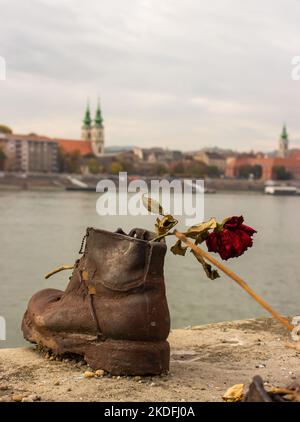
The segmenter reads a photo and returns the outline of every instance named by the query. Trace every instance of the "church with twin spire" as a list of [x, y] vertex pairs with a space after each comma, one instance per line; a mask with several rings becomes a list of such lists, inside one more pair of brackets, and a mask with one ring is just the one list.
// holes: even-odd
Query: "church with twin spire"
[[98, 157], [103, 156], [104, 152], [104, 127], [102, 113], [99, 101], [96, 110], [94, 120], [91, 116], [91, 112], [89, 104], [87, 105], [82, 123], [81, 130], [81, 140], [57, 139], [57, 141], [61, 149], [66, 153], [80, 153], [81, 156]]
[[98, 157], [102, 156], [104, 152], [104, 128], [102, 115], [100, 105], [98, 102], [94, 120], [92, 120], [91, 115], [89, 104], [87, 106], [84, 117], [83, 122], [81, 133], [81, 140], [84, 141], [90, 142], [92, 150], [95, 156]]

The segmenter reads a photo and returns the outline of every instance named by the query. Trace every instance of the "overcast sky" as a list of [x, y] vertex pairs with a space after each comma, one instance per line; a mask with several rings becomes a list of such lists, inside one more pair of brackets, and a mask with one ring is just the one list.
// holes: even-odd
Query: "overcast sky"
[[190, 150], [216, 145], [223, 148], [271, 150], [276, 147], [282, 124], [286, 122], [292, 146], [300, 147], [300, 82], [291, 79], [292, 58], [300, 54], [300, 2], [295, 0], [67, 0], [0, 0], [0, 56], [5, 57], [7, 64], [7, 80], [0, 82], [0, 123], [8, 124], [17, 133], [34, 132], [51, 136], [77, 139], [80, 135], [80, 126], [88, 97], [94, 114], [97, 99], [100, 95], [105, 125], [107, 146], [120, 145], [161, 146], [177, 149]]

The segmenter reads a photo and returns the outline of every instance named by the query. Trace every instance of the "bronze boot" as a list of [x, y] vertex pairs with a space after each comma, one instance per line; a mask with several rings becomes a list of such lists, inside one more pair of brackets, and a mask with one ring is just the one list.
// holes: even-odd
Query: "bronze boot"
[[22, 330], [26, 339], [52, 350], [55, 354], [74, 353], [81, 355], [93, 369], [102, 369], [116, 375], [132, 375], [159, 374], [169, 369], [170, 348], [167, 339], [170, 328], [170, 317], [165, 292], [163, 270], [166, 247], [164, 240], [151, 241], [156, 234], [140, 229], [134, 229], [127, 236], [121, 229], [114, 233], [102, 230], [87, 228], [85, 249], [82, 257], [76, 261], [73, 272], [65, 292], [54, 289], [46, 289], [34, 294], [30, 301], [22, 323]]

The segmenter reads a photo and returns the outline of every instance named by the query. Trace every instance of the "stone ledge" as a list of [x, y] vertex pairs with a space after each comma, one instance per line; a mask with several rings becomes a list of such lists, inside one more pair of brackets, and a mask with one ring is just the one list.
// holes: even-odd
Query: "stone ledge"
[[170, 374], [165, 376], [138, 378], [117, 377], [86, 378], [82, 375], [88, 368], [72, 361], [50, 361], [41, 356], [33, 347], [10, 349], [0, 349], [0, 400], [9, 400], [12, 395], [24, 397], [31, 395], [40, 396], [42, 401], [189, 401], [222, 401], [222, 395], [228, 387], [238, 383], [249, 384], [254, 375], [259, 374], [264, 380], [273, 385], [284, 386], [296, 379], [300, 380], [300, 354], [286, 347], [285, 343], [290, 340], [289, 333], [274, 320], [263, 319], [235, 321], [191, 327], [186, 329], [176, 329], [171, 332], [169, 339], [171, 346], [171, 361]]

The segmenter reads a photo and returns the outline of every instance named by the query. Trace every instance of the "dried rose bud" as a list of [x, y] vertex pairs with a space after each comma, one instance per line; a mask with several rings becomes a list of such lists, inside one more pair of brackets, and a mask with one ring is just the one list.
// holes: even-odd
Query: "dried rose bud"
[[224, 224], [217, 228], [207, 236], [206, 244], [209, 252], [215, 252], [219, 254], [223, 260], [227, 260], [230, 258], [237, 257], [243, 254], [253, 244], [252, 235], [258, 232], [250, 227], [242, 224], [244, 220], [242, 216], [235, 216], [225, 220]]

